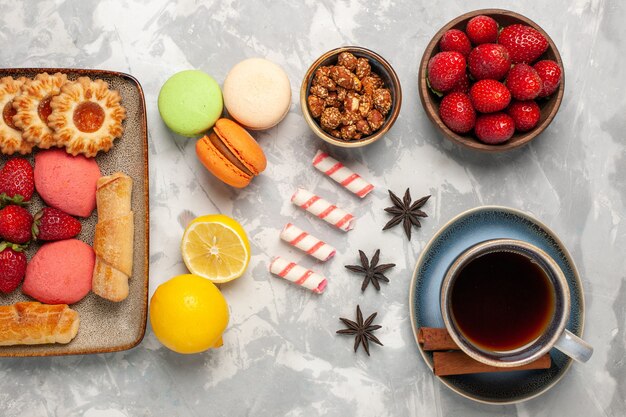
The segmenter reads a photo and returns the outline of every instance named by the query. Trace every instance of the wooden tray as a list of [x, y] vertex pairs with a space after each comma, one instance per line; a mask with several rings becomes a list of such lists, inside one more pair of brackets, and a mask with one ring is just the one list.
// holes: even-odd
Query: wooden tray
[[[117, 171], [124, 172], [133, 178], [132, 209], [134, 213], [134, 253], [133, 274], [129, 281], [129, 297], [118, 304], [103, 299], [91, 293], [78, 303], [70, 306], [80, 314], [80, 328], [74, 340], [66, 345], [56, 344], [0, 347], [0, 357], [43, 356], [100, 353], [119, 351], [129, 349], [140, 343], [145, 333], [148, 307], [149, 229], [148, 152], [146, 110], [144, 95], [140, 84], [134, 77], [123, 73], [99, 70], [42, 68], [38, 69], [0, 69], [0, 76], [27, 77], [31, 78], [42, 72], [54, 73], [59, 72], [66, 73], [69, 79], [85, 76], [102, 79], [108, 82], [112, 89], [118, 90], [122, 97], [122, 104], [127, 110], [123, 136], [115, 141], [112, 149], [107, 153], [100, 153], [95, 157], [104, 176]], [[95, 210], [89, 218], [81, 219], [82, 230], [78, 238], [92, 246], [97, 215]], [[0, 306], [30, 300], [19, 288], [9, 295], [0, 294]], [[28, 208], [33, 215], [44, 204], [36, 192]], [[42, 243], [33, 243], [27, 251], [29, 261]], [[11, 157], [0, 154], [0, 167]], [[26, 156], [33, 164], [35, 152]]]

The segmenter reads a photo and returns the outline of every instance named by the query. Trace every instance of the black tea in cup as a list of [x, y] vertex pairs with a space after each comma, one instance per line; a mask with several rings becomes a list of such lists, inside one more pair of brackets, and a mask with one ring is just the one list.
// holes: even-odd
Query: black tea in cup
[[548, 328], [554, 316], [555, 304], [555, 291], [548, 275], [538, 264], [526, 256], [514, 252], [496, 251], [483, 254], [468, 262], [458, 274], [452, 285], [450, 296], [450, 304], [452, 316], [457, 328], [470, 343], [483, 350], [498, 352], [512, 351], [523, 347], [539, 338]]

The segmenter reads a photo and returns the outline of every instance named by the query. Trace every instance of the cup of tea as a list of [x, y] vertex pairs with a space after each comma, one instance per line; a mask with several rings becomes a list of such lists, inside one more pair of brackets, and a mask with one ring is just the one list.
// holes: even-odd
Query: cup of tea
[[538, 247], [524, 241], [509, 239], [494, 239], [477, 244], [464, 251], [449, 267], [441, 287], [441, 309], [445, 325], [451, 337], [463, 351], [475, 360], [497, 367], [512, 367], [529, 363], [537, 359], [554, 347], [579, 362], [586, 362], [594, 351], [590, 345], [566, 329], [570, 311], [570, 292], [566, 278], [556, 261]]

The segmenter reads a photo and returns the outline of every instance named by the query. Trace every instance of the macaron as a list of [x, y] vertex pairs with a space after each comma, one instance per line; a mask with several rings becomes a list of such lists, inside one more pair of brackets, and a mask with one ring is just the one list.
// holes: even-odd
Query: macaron
[[158, 106], [161, 117], [167, 126], [174, 132], [181, 135], [191, 137], [204, 133], [212, 127], [221, 115], [223, 108], [222, 94], [219, 85], [210, 75], [198, 70], [186, 70], [175, 74], [169, 78], [161, 88], [158, 99]]
[[240, 62], [232, 68], [225, 79], [223, 89], [225, 105], [229, 115], [246, 128], [252, 130], [262, 130], [270, 128], [276, 125], [285, 117], [289, 110], [291, 102], [291, 86], [286, 73], [280, 66], [268, 60], [260, 58], [251, 58]]
[[237, 188], [242, 188], [248, 185], [253, 178], [261, 173], [266, 167], [266, 159], [262, 149], [255, 140], [243, 127], [228, 119], [222, 118], [215, 123], [212, 132], [198, 140], [196, 144], [196, 152], [199, 159], [206, 168], [215, 176], [227, 184]]

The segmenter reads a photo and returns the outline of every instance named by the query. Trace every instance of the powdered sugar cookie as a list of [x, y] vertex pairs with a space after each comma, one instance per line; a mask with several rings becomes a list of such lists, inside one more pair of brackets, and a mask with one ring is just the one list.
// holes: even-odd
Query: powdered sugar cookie
[[68, 83], [61, 88], [61, 93], [51, 99], [52, 112], [48, 118], [48, 124], [54, 131], [53, 136], [59, 146], [65, 146], [68, 153], [74, 155], [83, 154], [89, 157], [93, 157], [100, 151], [107, 151], [112, 147], [114, 139], [119, 138], [123, 131], [122, 122], [126, 116], [125, 108], [120, 105], [121, 97], [117, 91], [111, 90], [106, 82], [102, 80], [92, 80], [87, 77], [80, 77], [74, 82]]
[[48, 117], [52, 110], [50, 106], [51, 99], [61, 92], [61, 87], [68, 82], [66, 74], [56, 73], [53, 75], [46, 73], [40, 73], [32, 80], [28, 80], [22, 87], [21, 94], [16, 97], [13, 102], [13, 106], [16, 111], [13, 121], [16, 127], [22, 130], [23, 139], [31, 144], [44, 149], [54, 146], [56, 142], [53, 137], [53, 131], [47, 124]]
[[0, 152], [11, 155], [16, 152], [22, 154], [26, 154], [31, 152], [33, 146], [29, 143], [23, 140], [22, 133], [15, 125], [13, 119], [16, 113], [12, 104], [15, 97], [20, 94], [21, 88], [28, 78], [22, 77], [15, 79], [9, 76], [0, 78], [0, 108], [2, 111], [2, 117], [0, 120]]

